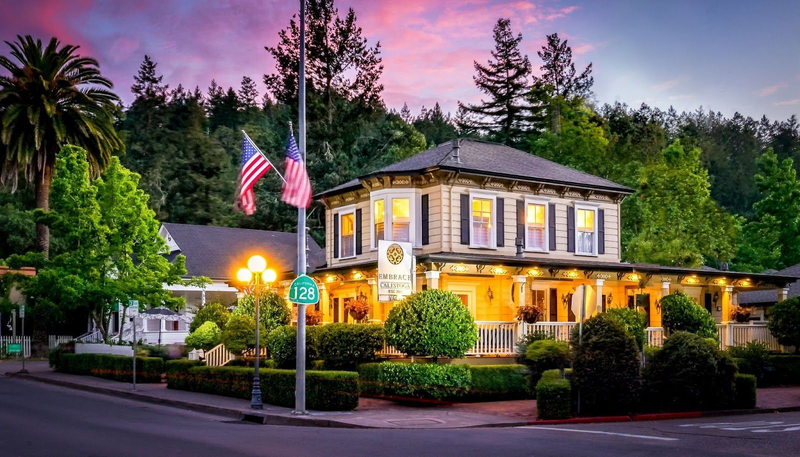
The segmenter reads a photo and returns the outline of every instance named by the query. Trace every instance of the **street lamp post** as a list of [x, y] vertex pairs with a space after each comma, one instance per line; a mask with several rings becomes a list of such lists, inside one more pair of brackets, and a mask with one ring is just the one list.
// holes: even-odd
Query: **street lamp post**
[[267, 264], [266, 260], [260, 255], [254, 255], [248, 261], [248, 266], [239, 270], [236, 277], [242, 282], [252, 286], [255, 299], [255, 353], [253, 387], [251, 394], [251, 402], [250, 407], [253, 409], [263, 409], [262, 396], [260, 385], [259, 369], [260, 367], [260, 300], [261, 290], [264, 284], [268, 285], [272, 283], [276, 280], [276, 274], [274, 270], [266, 268]]

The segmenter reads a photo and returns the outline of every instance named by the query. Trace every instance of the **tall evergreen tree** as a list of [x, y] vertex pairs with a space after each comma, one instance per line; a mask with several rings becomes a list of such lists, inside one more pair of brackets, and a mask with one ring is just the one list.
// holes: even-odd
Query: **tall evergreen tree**
[[259, 94], [255, 82], [247, 76], [243, 76], [241, 83], [241, 86], [238, 92], [239, 100], [243, 108], [257, 107], [257, 101]]
[[539, 119], [539, 110], [526, 97], [530, 89], [531, 65], [527, 56], [523, 55], [520, 50], [521, 34], [513, 35], [509, 19], [500, 18], [494, 28], [495, 49], [491, 52], [492, 58], [484, 65], [474, 61], [474, 67], [477, 74], [473, 78], [475, 86], [489, 98], [475, 105], [458, 104], [460, 108], [476, 116], [472, 119], [466, 120], [471, 124], [460, 126], [461, 129], [475, 130], [484, 134], [490, 139], [507, 145], [516, 146], [523, 144], [532, 124]]
[[451, 120], [450, 114], [444, 114], [438, 101], [431, 110], [427, 110], [423, 107], [421, 114], [413, 120], [412, 124], [416, 130], [425, 136], [428, 146], [432, 146], [443, 143], [457, 137], [457, 131], [455, 126]]

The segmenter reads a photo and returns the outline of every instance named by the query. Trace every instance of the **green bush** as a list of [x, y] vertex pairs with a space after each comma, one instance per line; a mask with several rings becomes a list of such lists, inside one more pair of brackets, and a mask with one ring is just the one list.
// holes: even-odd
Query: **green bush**
[[788, 386], [795, 385], [800, 385], [800, 356], [792, 355], [774, 355], [770, 357], [773, 370], [765, 380], [769, 383], [763, 387], [782, 385]]
[[730, 348], [729, 352], [735, 359], [739, 372], [756, 376], [759, 387], [792, 386], [800, 385], [800, 356], [792, 355], [786, 355], [768, 354], [765, 361], [761, 352], [749, 352], [746, 350]]
[[661, 347], [645, 345], [643, 349], [645, 360], [645, 364], [649, 363], [649, 362], [653, 356], [654, 357], [661, 349]]
[[165, 363], [165, 368], [167, 387], [171, 389], [182, 390], [188, 390], [190, 380], [189, 377], [189, 370], [194, 367], [203, 366], [203, 362], [194, 360], [182, 359], [177, 360], [170, 360]]
[[[297, 327], [287, 325], [274, 329], [267, 335], [266, 344], [269, 356], [276, 363], [279, 368], [284, 368], [289, 369], [296, 366]], [[317, 358], [317, 333], [320, 327], [310, 326], [306, 326], [306, 365], [310, 365], [311, 361]]]
[[64, 354], [73, 354], [75, 349], [75, 344], [73, 340], [69, 342], [60, 344], [55, 347], [48, 352], [48, 358], [49, 366], [54, 369], [58, 370], [61, 363], [61, 356]]
[[[227, 349], [234, 354], [240, 354], [247, 349], [254, 348], [255, 344], [255, 321], [252, 317], [243, 315], [232, 315], [221, 335], [221, 340]], [[266, 330], [262, 324], [260, 330], [262, 338], [267, 335]]]
[[543, 331], [536, 331], [527, 334], [521, 337], [518, 341], [516, 345], [518, 356], [520, 362], [524, 363], [526, 351], [528, 346], [533, 343], [540, 340], [555, 340], [555, 337], [551, 334], [547, 332]]
[[547, 370], [554, 369], [562, 370], [568, 367], [572, 357], [568, 343], [548, 339], [536, 341], [528, 346], [525, 356], [525, 363], [530, 367], [531, 373], [531, 386], [535, 386], [538, 382], [543, 372]]
[[175, 360], [188, 357], [189, 348], [185, 344], [155, 345], [142, 345], [137, 345], [137, 356], [144, 356], [161, 358], [165, 361], [170, 360]]
[[471, 385], [467, 396], [467, 400], [476, 401], [512, 400], [531, 398], [531, 393], [529, 376], [527, 366], [519, 364], [510, 365], [469, 365], [469, 369], [471, 380]]
[[740, 372], [748, 374], [754, 375], [761, 386], [767, 386], [766, 380], [773, 370], [769, 351], [764, 343], [753, 342], [749, 342], [743, 346], [732, 346], [727, 349], [728, 354], [733, 358]]
[[[249, 367], [254, 367], [254, 357], [248, 357], [246, 358], [237, 358], [230, 361], [224, 366]], [[274, 369], [278, 368], [277, 364], [272, 360], [261, 357], [259, 360], [259, 366], [262, 368], [270, 368]], [[312, 366], [308, 368], [313, 369]]]
[[222, 332], [215, 322], [211, 321], [206, 321], [184, 339], [187, 346], [196, 349], [210, 350], [217, 346], [221, 342]]
[[752, 409], [756, 407], [757, 399], [757, 381], [755, 376], [751, 375], [737, 373], [734, 377], [734, 385], [735, 397], [733, 405], [737, 409]]
[[[275, 292], [270, 292], [261, 296], [259, 310], [259, 319], [262, 324], [268, 333], [281, 326], [288, 325], [291, 320], [291, 312], [284, 298]], [[238, 301], [237, 306], [232, 313], [233, 316], [248, 316], [255, 319], [255, 302], [253, 294], [247, 294]]]
[[536, 394], [538, 417], [543, 420], [560, 419], [566, 419], [571, 417], [571, 399], [572, 395], [570, 382], [565, 379], [553, 379], [543, 376], [536, 386]]
[[231, 314], [223, 304], [216, 302], [205, 305], [199, 309], [189, 327], [190, 333], [194, 333], [200, 326], [207, 322], [214, 322], [221, 331], [223, 331], [229, 319]]
[[[359, 395], [358, 376], [355, 372], [335, 371], [306, 371], [306, 405], [309, 410], [332, 411], [351, 410], [357, 408]], [[253, 369], [244, 367], [194, 367], [189, 370], [185, 390], [249, 399], [252, 391]], [[295, 380], [296, 376], [294, 370], [265, 369], [260, 371], [262, 399], [265, 403], [278, 406], [294, 407]]]
[[780, 344], [787, 346], [794, 346], [796, 354], [800, 351], [800, 295], [792, 298], [782, 301], [771, 307], [770, 312], [770, 319], [767, 325], [770, 331], [778, 340]]
[[581, 415], [609, 415], [630, 413], [637, 404], [641, 386], [640, 365], [640, 357], [634, 337], [614, 318], [603, 313], [586, 320], [583, 325], [583, 336], [580, 344], [577, 325], [572, 335], [572, 345], [574, 349], [572, 389], [580, 389], [581, 403]]
[[316, 330], [316, 344], [317, 356], [323, 360], [327, 369], [340, 370], [354, 370], [358, 365], [376, 360], [376, 352], [382, 349], [384, 342], [384, 327], [379, 324], [356, 324], [336, 323], [323, 326]]
[[466, 395], [471, 385], [471, 377], [469, 368], [465, 365], [443, 365], [432, 363], [407, 363], [386, 362], [382, 363], [363, 364], [358, 367], [359, 377], [362, 393], [383, 396], [440, 400], [460, 398]]
[[[71, 374], [82, 375], [87, 375], [124, 382], [132, 382], [133, 374], [132, 357], [103, 354], [62, 354], [61, 359], [61, 366], [58, 371]], [[146, 357], [137, 357], [137, 383], [159, 383], [164, 369], [164, 362], [162, 358]]]
[[477, 327], [471, 314], [456, 295], [447, 291], [432, 289], [410, 295], [390, 311], [385, 323], [387, 343], [403, 353], [411, 356], [450, 357], [455, 358], [462, 357], [477, 341]]
[[684, 331], [696, 334], [704, 338], [714, 338], [717, 342], [719, 338], [715, 320], [707, 310], [699, 305], [689, 296], [681, 292], [677, 292], [666, 296], [662, 299], [662, 324], [668, 334], [680, 331]]
[[647, 325], [647, 314], [634, 309], [624, 308], [614, 308], [608, 310], [606, 314], [615, 319], [633, 336], [639, 349], [643, 349], [647, 339], [646, 331]]
[[660, 411], [710, 410], [729, 407], [733, 403], [734, 391], [734, 375], [736, 371], [736, 365], [726, 353], [719, 351], [715, 344], [695, 334], [687, 332], [676, 332], [667, 338], [662, 349], [649, 360], [645, 373], [645, 384], [647, 388], [647, 406]]

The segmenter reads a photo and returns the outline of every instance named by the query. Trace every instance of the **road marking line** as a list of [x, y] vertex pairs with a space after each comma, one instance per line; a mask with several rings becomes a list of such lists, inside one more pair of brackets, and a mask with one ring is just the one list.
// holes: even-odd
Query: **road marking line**
[[780, 424], [784, 422], [752, 421], [748, 421], [744, 422], [733, 422], [711, 423], [704, 423], [682, 424], [678, 427], [689, 427], [708, 428], [712, 428], [742, 426], [748, 427], [769, 425], [776, 424]]
[[533, 426], [518, 427], [521, 428], [546, 430], [561, 431], [581, 433], [597, 434], [618, 436], [634, 438], [658, 440], [665, 441], [676, 441], [680, 439], [676, 438], [658, 437], [654, 436], [620, 433], [591, 430], [574, 429], [553, 427]]

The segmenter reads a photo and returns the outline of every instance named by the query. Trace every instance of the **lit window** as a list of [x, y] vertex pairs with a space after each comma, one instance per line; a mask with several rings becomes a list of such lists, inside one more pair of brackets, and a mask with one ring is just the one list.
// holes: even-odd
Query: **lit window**
[[578, 208], [576, 212], [576, 252], [580, 254], [595, 254], [595, 209], [584, 209]]
[[392, 200], [392, 240], [397, 241], [406, 242], [410, 241], [410, 200], [407, 198], [396, 198]]
[[492, 199], [477, 198], [473, 198], [472, 203], [472, 245], [479, 247], [492, 247], [491, 239]]
[[385, 239], [385, 231], [384, 224], [385, 214], [384, 199], [374, 201], [374, 211], [373, 215], [374, 219], [374, 244], [376, 248], [379, 240]]
[[531, 304], [540, 308], [544, 313], [546, 301], [546, 290], [531, 290]]
[[545, 250], [546, 246], [545, 241], [546, 237], [545, 216], [545, 205], [528, 203], [526, 213], [526, 228], [527, 234], [526, 245], [527, 249], [538, 250]]
[[340, 249], [340, 258], [354, 257], [355, 253], [355, 230], [354, 213], [351, 212], [346, 214], [341, 214]]

